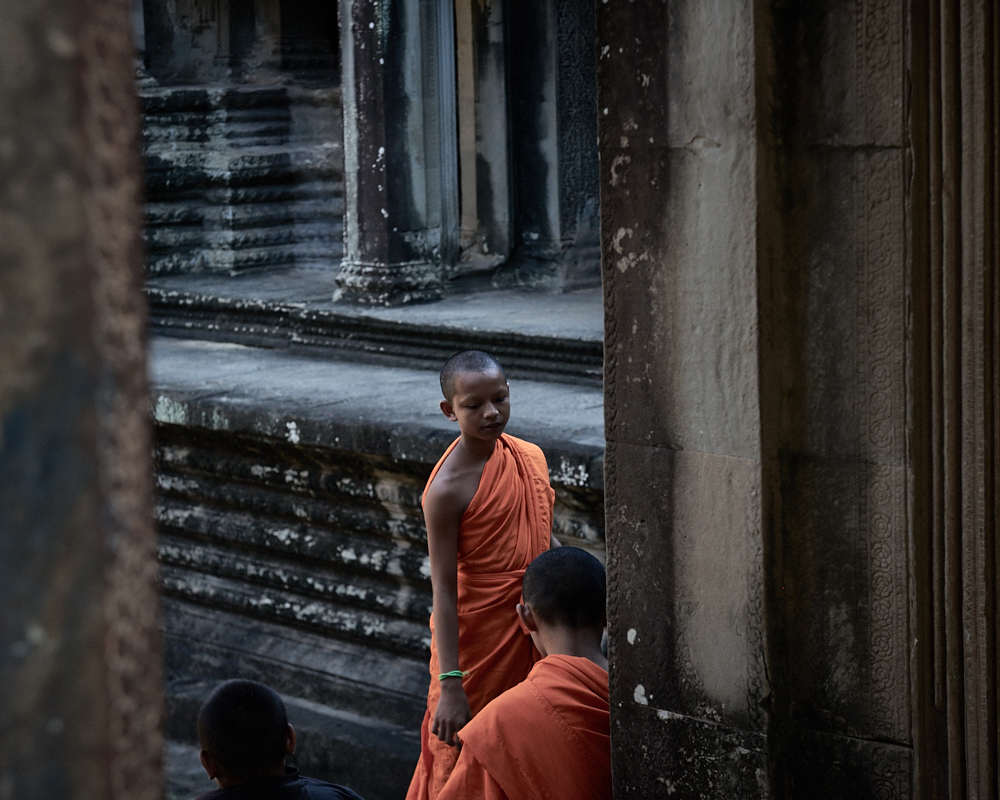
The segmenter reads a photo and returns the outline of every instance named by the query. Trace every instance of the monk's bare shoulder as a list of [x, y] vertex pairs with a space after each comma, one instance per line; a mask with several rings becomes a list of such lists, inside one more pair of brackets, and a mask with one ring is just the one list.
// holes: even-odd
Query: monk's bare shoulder
[[459, 519], [468, 507], [477, 491], [485, 463], [469, 463], [456, 449], [445, 460], [425, 494], [424, 503], [425, 512], [447, 519]]

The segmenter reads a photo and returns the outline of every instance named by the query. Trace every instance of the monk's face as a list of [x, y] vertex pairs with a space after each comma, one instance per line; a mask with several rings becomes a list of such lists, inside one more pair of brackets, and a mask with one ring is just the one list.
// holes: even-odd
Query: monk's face
[[505, 428], [509, 417], [509, 386], [500, 372], [495, 369], [484, 373], [474, 372], [459, 373], [454, 380], [455, 391], [450, 403], [446, 401], [442, 403], [442, 409], [449, 418], [458, 422], [461, 432], [465, 436], [482, 440], [497, 440]]

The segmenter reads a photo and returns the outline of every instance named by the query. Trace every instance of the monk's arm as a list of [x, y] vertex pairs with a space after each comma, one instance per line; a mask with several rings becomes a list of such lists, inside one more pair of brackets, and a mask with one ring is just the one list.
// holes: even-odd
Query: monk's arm
[[[459, 627], [457, 607], [457, 556], [459, 523], [464, 509], [459, 498], [447, 491], [431, 492], [425, 497], [424, 510], [427, 529], [433, 597], [434, 633], [441, 673], [459, 670]], [[460, 678], [447, 678], [441, 681], [441, 695], [430, 729], [433, 734], [449, 745], [455, 744], [454, 736], [471, 718], [471, 711]]]

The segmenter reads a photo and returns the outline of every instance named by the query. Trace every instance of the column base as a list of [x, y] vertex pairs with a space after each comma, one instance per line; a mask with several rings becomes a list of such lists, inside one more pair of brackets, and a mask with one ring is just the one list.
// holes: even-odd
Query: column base
[[442, 265], [424, 261], [393, 264], [364, 263], [344, 261], [337, 277], [338, 289], [333, 299], [369, 305], [382, 305], [389, 306], [433, 301], [443, 298]]

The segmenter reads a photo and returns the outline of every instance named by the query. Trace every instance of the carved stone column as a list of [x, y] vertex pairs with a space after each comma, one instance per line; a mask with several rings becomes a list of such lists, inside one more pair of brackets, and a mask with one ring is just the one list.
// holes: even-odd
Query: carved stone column
[[22, 800], [50, 798], [157, 800], [161, 797], [161, 674], [155, 553], [149, 497], [150, 441], [145, 361], [145, 319], [141, 291], [141, 180], [129, 0], [1, 0], [0, 9], [0, 241], [0, 798]]
[[956, 3], [937, 0], [921, 5], [912, 22], [914, 56], [912, 117], [914, 125], [913, 428], [914, 475], [915, 651], [915, 745], [919, 798], [952, 800], [998, 797], [1000, 766], [997, 663], [1000, 638], [997, 609], [1000, 602], [1000, 566], [997, 501], [1000, 496], [1000, 244], [1000, 74], [1000, 16], [995, 2], [984, 0]]
[[416, 0], [390, 0], [381, 4], [360, 0], [340, 0], [345, 172], [345, 254], [338, 280], [341, 297], [363, 303], [392, 304], [439, 298], [443, 286], [445, 261], [453, 257], [457, 227], [457, 174], [456, 169], [453, 13], [449, 2], [421, 3]]

